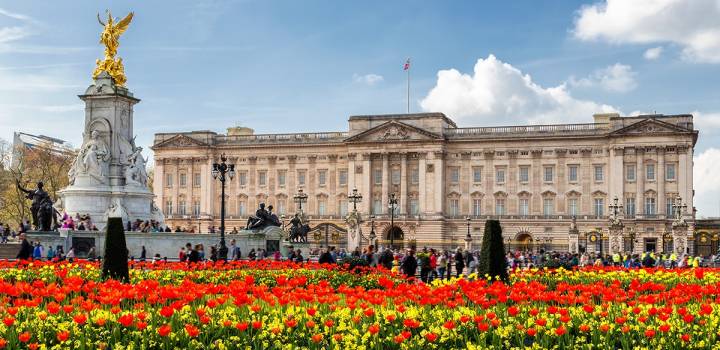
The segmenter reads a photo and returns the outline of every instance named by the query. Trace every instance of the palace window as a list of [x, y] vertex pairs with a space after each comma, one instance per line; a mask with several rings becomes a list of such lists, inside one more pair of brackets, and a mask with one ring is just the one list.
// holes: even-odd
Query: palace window
[[501, 169], [496, 169], [496, 182], [497, 184], [501, 184], [505, 183], [505, 169], [503, 168], [499, 168]]
[[179, 214], [180, 215], [186, 215], [186, 204], [185, 200], [181, 200], [180, 199], [178, 208]]
[[481, 208], [481, 199], [477, 198], [476, 198], [472, 200], [472, 215], [475, 216], [480, 216], [482, 211]]
[[265, 186], [267, 183], [267, 172], [263, 170], [262, 171], [258, 171], [258, 185], [261, 186]]
[[634, 218], [636, 214], [636, 201], [635, 197], [628, 197], [626, 198], [625, 209], [625, 213], [628, 218]]
[[551, 166], [545, 166], [544, 169], [544, 182], [553, 182], [554, 174], [554, 168]]
[[168, 199], [165, 203], [165, 214], [170, 216], [173, 215], [173, 206], [172, 199]]
[[578, 207], [578, 199], [576, 198], [571, 198], [569, 199], [568, 200], [568, 214], [572, 216], [577, 216], [579, 212]]
[[529, 214], [529, 200], [526, 198], [521, 198], [519, 201], [519, 215], [524, 216], [530, 215]]
[[298, 170], [297, 173], [297, 181], [299, 186], [304, 186], [306, 183], [306, 171], [304, 170]]
[[201, 187], [201, 174], [199, 173], [194, 173], [193, 176], [193, 187]]
[[545, 216], [549, 216], [554, 214], [554, 200], [550, 198], [545, 198], [543, 201], [543, 213]]
[[414, 184], [418, 184], [419, 182], [419, 169], [417, 168], [412, 168], [411, 171], [411, 183]]
[[277, 214], [280, 215], [286, 214], [286, 200], [284, 199], [278, 199], [277, 202]]
[[665, 179], [668, 181], [674, 181], [676, 178], [676, 169], [675, 164], [666, 164], [666, 174]]
[[247, 184], [247, 172], [243, 171], [244, 172], [240, 172], [238, 178], [239, 178], [239, 182], [240, 186], [246, 186]]
[[410, 213], [412, 215], [417, 215], [419, 214], [419, 210], [418, 199], [414, 198], [409, 199]]
[[459, 214], [459, 200], [454, 198], [449, 200], [449, 204], [450, 214], [452, 216], [458, 216]]
[[242, 217], [246, 216], [246, 209], [247, 205], [245, 201], [244, 200], [240, 200], [238, 203], [238, 213], [240, 217]]
[[656, 198], [652, 197], [646, 197], [645, 200], [645, 214], [648, 215], [656, 215], [657, 211], [656, 210]]
[[646, 167], [646, 180], [655, 180], [655, 165], [653, 164], [647, 164]]
[[318, 185], [321, 186], [325, 186], [326, 184], [327, 174], [327, 170], [319, 170], [318, 173]]
[[346, 200], [339, 200], [338, 207], [338, 211], [341, 217], [344, 217], [348, 215], [348, 201]]
[[278, 180], [278, 186], [285, 186], [286, 182], [286, 170], [278, 170], [277, 178]]
[[186, 187], [187, 183], [187, 175], [184, 173], [180, 173], [179, 176], [179, 186], [182, 187]]
[[450, 170], [450, 182], [454, 184], [457, 184], [459, 181], [459, 168], [456, 167], [452, 167]]
[[196, 200], [193, 201], [193, 214], [195, 217], [199, 217], [200, 215], [200, 201], [196, 199]]
[[602, 182], [604, 178], [603, 167], [602, 165], [598, 165], [594, 166], [594, 180], [597, 182]]
[[636, 166], [634, 165], [627, 165], [626, 168], [626, 180], [630, 182], [634, 182], [636, 179]]
[[317, 211], [319, 216], [322, 216], [326, 215], [326, 199], [324, 198], [319, 198], [318, 201], [318, 211]]
[[338, 176], [338, 181], [340, 186], [346, 186], [347, 184], [348, 174], [347, 170], [340, 170]]
[[401, 174], [399, 169], [392, 169], [391, 172], [391, 180], [393, 185], [399, 185], [401, 182]]
[[382, 200], [380, 199], [374, 199], [373, 202], [373, 214], [378, 215], [379, 215], [383, 213], [382, 208]]
[[383, 180], [383, 173], [381, 169], [375, 169], [373, 173], [374, 175], [374, 184], [377, 185], [381, 185]]
[[529, 181], [529, 167], [527, 166], [521, 166], [519, 169], [519, 179], [520, 183], [528, 183]]
[[506, 212], [505, 207], [505, 199], [503, 198], [496, 198], [495, 203], [495, 214], [498, 215], [505, 215]]
[[576, 165], [570, 165], [568, 168], [568, 182], [572, 183], [576, 183], [578, 180], [578, 166]]
[[473, 182], [476, 183], [481, 183], [482, 179], [482, 167], [474, 167], [472, 168], [473, 174]]
[[602, 217], [604, 214], [604, 209], [605, 207], [603, 198], [595, 198], [594, 201], [594, 213], [596, 217]]
[[171, 188], [173, 187], [173, 174], [166, 174], [165, 183], [166, 181], [166, 187]]
[[676, 199], [672, 196], [668, 196], [666, 199], [666, 212], [667, 218], [673, 218], [675, 214], [675, 209], [673, 205], [675, 200]]

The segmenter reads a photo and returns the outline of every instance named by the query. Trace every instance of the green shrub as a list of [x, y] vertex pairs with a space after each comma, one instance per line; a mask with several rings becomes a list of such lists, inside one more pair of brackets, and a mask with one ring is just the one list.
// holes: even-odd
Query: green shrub
[[103, 279], [111, 278], [125, 282], [129, 282], [128, 255], [124, 231], [123, 222], [121, 218], [108, 218], [106, 229], [105, 248], [105, 255], [102, 268], [102, 275]]
[[502, 234], [502, 229], [498, 220], [488, 220], [486, 222], [481, 251], [479, 259], [478, 271], [481, 276], [486, 275], [492, 276], [493, 278], [498, 277], [504, 281], [508, 281], [507, 262], [505, 255], [505, 251]]

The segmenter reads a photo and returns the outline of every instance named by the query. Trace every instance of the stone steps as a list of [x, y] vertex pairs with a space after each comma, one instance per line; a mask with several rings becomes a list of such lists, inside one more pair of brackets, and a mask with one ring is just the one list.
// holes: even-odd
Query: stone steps
[[12, 242], [13, 243], [0, 244], [0, 259], [14, 259], [17, 255], [20, 249], [21, 245], [20, 243]]

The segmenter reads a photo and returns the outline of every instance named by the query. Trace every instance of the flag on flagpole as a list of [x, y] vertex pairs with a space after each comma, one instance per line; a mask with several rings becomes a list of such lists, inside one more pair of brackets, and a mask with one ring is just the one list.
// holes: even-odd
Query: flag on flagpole
[[405, 63], [403, 69], [404, 70], [409, 70], [410, 66], [410, 59], [408, 58]]

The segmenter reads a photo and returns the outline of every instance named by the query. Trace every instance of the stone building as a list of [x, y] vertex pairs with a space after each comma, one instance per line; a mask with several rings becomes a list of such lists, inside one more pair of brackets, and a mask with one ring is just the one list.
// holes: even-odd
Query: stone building
[[[153, 149], [155, 153], [154, 192], [169, 224], [189, 228], [219, 225], [220, 188], [209, 171], [222, 152], [236, 165], [237, 175], [227, 188], [228, 230], [242, 227], [261, 201], [274, 206], [278, 214], [289, 215], [297, 210], [293, 197], [301, 188], [309, 198], [302, 208], [313, 226], [325, 223], [345, 226], [345, 217], [352, 208], [347, 197], [355, 187], [364, 197], [357, 207], [363, 218], [361, 229], [366, 238], [373, 227], [379, 245], [387, 245], [392, 236], [396, 245], [453, 248], [464, 245], [468, 231], [477, 248], [486, 218], [500, 218], [507, 243], [515, 248], [586, 251], [609, 250], [609, 220], [615, 197], [620, 206], [622, 246], [614, 248], [627, 251], [683, 249], [693, 233], [693, 149], [698, 137], [691, 115], [644, 115], [624, 118], [616, 114], [593, 115], [593, 123], [460, 128], [443, 113], [421, 113], [417, 114], [350, 116], [348, 131], [318, 133], [258, 134], [247, 128], [230, 128], [227, 134], [203, 131], [156, 134]], [[678, 197], [689, 209], [681, 215], [684, 237], [676, 236], [679, 243], [673, 249], [674, 205]], [[388, 205], [392, 193], [398, 202], [392, 228]]]

